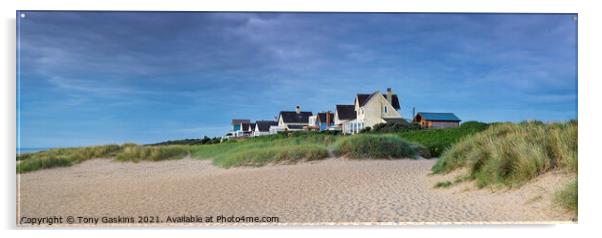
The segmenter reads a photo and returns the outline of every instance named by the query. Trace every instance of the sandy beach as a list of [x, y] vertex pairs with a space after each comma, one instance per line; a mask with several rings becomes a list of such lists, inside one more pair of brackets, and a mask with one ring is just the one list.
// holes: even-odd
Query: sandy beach
[[464, 183], [448, 188], [432, 188], [439, 181], [453, 180], [454, 174], [439, 176], [429, 175], [430, 168], [437, 160], [359, 160], [335, 159], [291, 165], [277, 165], [258, 168], [243, 168], [223, 169], [211, 165], [210, 161], [187, 159], [172, 161], [129, 163], [115, 162], [109, 159], [94, 159], [69, 167], [43, 170], [19, 175], [17, 217], [70, 216], [180, 216], [187, 215], [210, 216], [276, 216], [283, 223], [428, 222], [535, 222], [554, 223], [559, 221], [570, 222], [574, 215], [553, 206], [551, 195], [556, 188], [570, 182], [571, 178], [567, 175], [550, 173], [540, 177], [519, 189], [476, 189], [472, 183]]

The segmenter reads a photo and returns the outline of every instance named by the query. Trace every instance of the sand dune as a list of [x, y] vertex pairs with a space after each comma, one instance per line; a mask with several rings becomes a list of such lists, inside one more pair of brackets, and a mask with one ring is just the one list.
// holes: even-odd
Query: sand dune
[[476, 190], [471, 184], [467, 183], [446, 189], [433, 189], [435, 182], [451, 179], [453, 175], [441, 176], [429, 176], [430, 168], [436, 160], [365, 160], [361, 161], [338, 159], [292, 165], [267, 166], [259, 168], [243, 168], [223, 169], [212, 166], [209, 161], [186, 159], [175, 161], [128, 163], [114, 162], [108, 159], [95, 159], [70, 167], [44, 170], [20, 175], [17, 216], [37, 217], [48, 216], [180, 216], [184, 215], [215, 216], [278, 216], [281, 223], [427, 222], [543, 222], [570, 221], [572, 215], [552, 206], [550, 196], [554, 189], [571, 181], [568, 176], [557, 174], [546, 175], [520, 189], [491, 191], [487, 189]]

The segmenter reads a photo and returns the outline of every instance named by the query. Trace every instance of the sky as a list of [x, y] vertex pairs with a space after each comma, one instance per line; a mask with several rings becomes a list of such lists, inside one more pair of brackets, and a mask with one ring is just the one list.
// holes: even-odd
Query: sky
[[411, 118], [413, 107], [418, 112], [453, 112], [464, 121], [476, 120], [485, 122], [530, 120], [557, 121], [577, 118], [577, 23], [575, 14], [461, 14], [355, 13], [229, 13], [175, 12], [41, 12], [22, 11], [17, 13], [17, 126], [19, 147], [62, 147], [131, 142], [148, 143], [177, 139], [221, 136], [230, 128], [231, 119], [270, 120], [283, 110], [293, 111], [298, 104], [304, 112], [334, 111], [336, 104], [352, 104], [356, 93], [384, 92], [389, 87], [399, 96], [402, 117]]

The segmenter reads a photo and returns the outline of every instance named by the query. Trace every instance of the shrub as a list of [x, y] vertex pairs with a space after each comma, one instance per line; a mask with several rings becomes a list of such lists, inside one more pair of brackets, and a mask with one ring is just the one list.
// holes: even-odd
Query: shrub
[[371, 127], [367, 126], [368, 127], [363, 127], [365, 128], [361, 129], [359, 133], [366, 133], [371, 131]]
[[469, 168], [471, 178], [476, 179], [479, 187], [495, 184], [503, 184], [509, 186], [519, 186], [537, 176], [553, 169], [564, 169], [571, 172], [577, 172], [577, 122], [543, 124], [539, 122], [524, 122], [519, 124], [505, 123], [494, 124], [488, 129], [480, 133], [465, 138], [444, 152], [440, 159], [432, 168], [433, 173], [446, 173], [461, 167]]
[[380, 123], [373, 126], [372, 130], [373, 132], [384, 133], [393, 133], [411, 131], [420, 129], [420, 128], [419, 124], [415, 123], [410, 123], [406, 121], [392, 121], [394, 122], [384, 123]]
[[558, 205], [570, 211], [574, 211], [576, 213], [578, 209], [578, 188], [577, 181], [575, 181], [568, 184], [563, 188], [555, 193], [554, 198], [554, 202]]
[[335, 144], [334, 149], [334, 153], [338, 155], [346, 155], [351, 158], [383, 158], [387, 159], [396, 158], [416, 158], [416, 152], [410, 143], [400, 137], [393, 135], [361, 134], [344, 138]]

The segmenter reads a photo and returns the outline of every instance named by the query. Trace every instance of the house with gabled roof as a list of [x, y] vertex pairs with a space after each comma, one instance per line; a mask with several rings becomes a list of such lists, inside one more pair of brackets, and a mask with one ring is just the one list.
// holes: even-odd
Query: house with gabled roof
[[334, 120], [335, 128], [342, 130], [342, 128], [343, 124], [349, 121], [357, 119], [356, 118], [355, 105], [336, 105], [335, 115], [334, 116]]
[[247, 132], [248, 130], [248, 125], [252, 122], [248, 119], [232, 119], [232, 124], [231, 122], [232, 127], [231, 132], [230, 134], [234, 137], [240, 137], [244, 136], [246, 130]]
[[397, 95], [393, 94], [391, 88], [387, 88], [387, 93], [383, 94], [378, 91], [371, 94], [357, 94], [354, 101], [354, 110], [356, 114], [356, 119], [348, 121], [342, 124], [343, 133], [350, 134], [358, 133], [358, 132], [367, 127], [372, 127], [377, 124], [382, 123], [387, 123], [387, 121], [402, 119], [400, 112], [399, 114], [400, 104]]
[[300, 131], [309, 126], [309, 119], [314, 113], [306, 111], [301, 111], [300, 106], [296, 106], [296, 111], [280, 111], [278, 118], [278, 129], [282, 131]]
[[461, 121], [454, 113], [445, 113], [423, 112], [418, 112], [414, 118], [413, 121], [419, 124], [423, 128], [448, 128], [460, 126], [459, 125]]
[[277, 126], [279, 122], [273, 121], [264, 120], [260, 120], [255, 122], [255, 126], [254, 128], [253, 135], [251, 136], [256, 136], [269, 135], [270, 133], [270, 127], [273, 126]]

